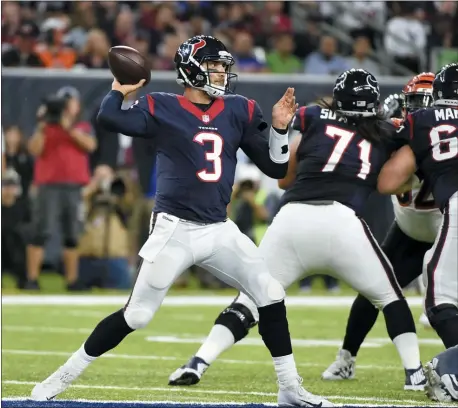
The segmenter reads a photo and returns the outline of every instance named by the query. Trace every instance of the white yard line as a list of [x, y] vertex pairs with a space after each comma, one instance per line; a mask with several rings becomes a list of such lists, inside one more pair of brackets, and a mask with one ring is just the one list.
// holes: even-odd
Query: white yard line
[[[172, 333], [162, 333], [143, 331], [136, 333], [146, 335], [145, 340], [149, 342], [176, 344], [202, 344], [206, 338], [203, 336], [196, 337], [196, 334], [183, 333], [177, 336]], [[6, 332], [35, 332], [65, 334], [73, 334], [77, 333], [88, 334], [94, 330], [90, 328], [66, 328], [60, 327], [36, 326], [2, 325], [2, 330]], [[298, 347], [331, 347], [336, 348], [340, 347], [342, 343], [342, 339], [292, 339], [293, 346]], [[368, 338], [362, 345], [363, 348], [376, 348], [391, 345], [391, 340], [387, 337], [385, 338]], [[255, 337], [253, 338], [246, 338], [236, 344], [237, 347], [242, 346], [265, 346], [261, 338]], [[442, 345], [440, 338], [418, 338], [419, 344], [426, 345]], [[148, 334], [155, 334], [153, 336]]]
[[[101, 385], [87, 385], [77, 384], [72, 386], [69, 388], [88, 389], [117, 390], [122, 391], [143, 391], [148, 392], [152, 391], [159, 392], [176, 393], [203, 394], [226, 395], [247, 395], [267, 397], [276, 397], [277, 393], [258, 392], [248, 391], [214, 390], [193, 388], [175, 387], [130, 387]], [[422, 400], [401, 400], [385, 398], [338, 396], [323, 396], [326, 398], [331, 400], [358, 401], [389, 403], [399, 403], [418, 404], [422, 406], [427, 406]], [[34, 386], [36, 382], [8, 380], [3, 380], [2, 384], [22, 385]], [[437, 406], [437, 404], [429, 404], [427, 405]]]
[[[179, 357], [169, 356], [143, 355], [117, 354], [107, 353], [102, 356], [102, 358], [137, 360], [144, 360], [175, 361], [183, 363], [184, 359]], [[41, 356], [64, 357], [68, 357], [72, 355], [72, 352], [52, 351], [23, 350], [15, 349], [2, 349], [2, 354]], [[266, 361], [226, 359], [218, 359], [214, 364], [220, 363], [224, 364], [257, 365], [266, 365], [270, 366], [272, 365], [271, 361], [265, 360]], [[380, 370], [399, 370], [401, 366], [381, 365], [357, 365], [357, 369]], [[297, 363], [298, 366], [303, 367], [317, 367], [326, 368], [327, 364], [325, 363], [321, 364], [315, 363]], [[3, 363], [5, 363], [5, 359], [3, 359]]]
[[[116, 296], [78, 295], [74, 296], [62, 295], [4, 295], [2, 298], [2, 305], [80, 305], [84, 306], [103, 305], [124, 305], [128, 299], [128, 295]], [[290, 296], [285, 299], [288, 306], [329, 307], [334, 307], [351, 306], [355, 298], [354, 296]], [[168, 306], [186, 307], [189, 306], [227, 306], [234, 300], [235, 296], [170, 296], [165, 298], [163, 305]], [[408, 297], [407, 300], [410, 306], [422, 306], [423, 302], [423, 297]]]

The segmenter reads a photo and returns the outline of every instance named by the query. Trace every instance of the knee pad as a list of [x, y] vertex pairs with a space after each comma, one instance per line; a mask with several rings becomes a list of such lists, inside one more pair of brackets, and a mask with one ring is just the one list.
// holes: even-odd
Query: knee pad
[[237, 342], [244, 338], [248, 333], [250, 329], [257, 325], [258, 320], [258, 316], [255, 317], [248, 307], [240, 303], [237, 303], [237, 299], [222, 312], [215, 321], [215, 325], [217, 324], [222, 325], [229, 329], [232, 333], [236, 342]]
[[436, 329], [436, 326], [442, 322], [447, 320], [456, 318], [458, 313], [458, 309], [455, 305], [451, 304], [442, 304], [429, 308], [426, 312], [427, 316], [432, 327]]
[[64, 247], [70, 249], [76, 248], [78, 245], [78, 240], [74, 238], [66, 238], [64, 242]]
[[150, 322], [153, 317], [154, 313], [153, 311], [148, 309], [134, 306], [128, 305], [124, 312], [124, 318], [127, 324], [131, 329], [135, 330], [143, 328]]

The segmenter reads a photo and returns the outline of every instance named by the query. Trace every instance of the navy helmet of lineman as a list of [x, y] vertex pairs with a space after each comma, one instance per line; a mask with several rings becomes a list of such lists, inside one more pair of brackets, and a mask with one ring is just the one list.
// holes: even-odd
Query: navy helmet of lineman
[[433, 97], [435, 105], [444, 106], [458, 106], [458, 63], [450, 63], [452, 64], [445, 65], [436, 75], [435, 79], [433, 83]]
[[[191, 38], [181, 44], [175, 55], [174, 61], [177, 74], [177, 83], [182, 86], [187, 86], [205, 91], [212, 98], [218, 97], [232, 91], [233, 82], [238, 76], [230, 71], [235, 62], [233, 57], [226, 47], [223, 42], [214, 37], [205, 35], [199, 35]], [[224, 70], [224, 79], [221, 83], [214, 80], [211, 74], [221, 74], [222, 72], [215, 65], [215, 63], [221, 63]]]
[[336, 80], [333, 92], [333, 108], [339, 113], [345, 116], [367, 117], [376, 116], [378, 112], [380, 101], [380, 92], [377, 79], [369, 72], [363, 69], [351, 69], [340, 74]]

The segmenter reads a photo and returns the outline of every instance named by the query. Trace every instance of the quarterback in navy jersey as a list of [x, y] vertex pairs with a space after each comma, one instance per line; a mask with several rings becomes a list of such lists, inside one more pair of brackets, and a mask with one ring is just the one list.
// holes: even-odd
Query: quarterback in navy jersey
[[403, 147], [386, 163], [381, 172], [378, 183], [379, 192], [392, 193], [411, 189], [412, 178], [415, 173], [420, 175], [431, 187], [435, 201], [443, 213], [442, 224], [433, 246], [425, 255], [423, 267], [427, 280], [425, 307], [429, 321], [440, 337], [447, 348], [458, 344], [458, 174], [458, 63], [445, 65], [435, 77], [433, 84], [433, 95], [434, 103], [432, 107], [419, 110], [409, 114], [399, 130], [399, 135], [410, 143]]
[[[103, 101], [98, 116], [98, 122], [108, 130], [134, 137], [156, 138], [157, 157], [157, 184], [156, 203], [152, 214], [149, 237], [139, 252], [142, 261], [131, 296], [123, 308], [102, 320], [79, 350], [57, 371], [33, 389], [32, 397], [37, 400], [49, 400], [67, 389], [71, 382], [78, 378], [93, 360], [119, 344], [128, 334], [147, 325], [159, 308], [169, 288], [182, 273], [194, 264], [204, 268], [214, 275], [242, 292], [253, 301], [259, 315], [259, 331], [273, 359], [279, 387], [278, 405], [332, 407], [332, 403], [305, 390], [296, 369], [292, 349], [284, 301], [285, 293], [283, 286], [271, 276], [262, 256], [255, 244], [226, 216], [226, 208], [230, 200], [235, 171], [237, 150], [241, 148], [266, 175], [279, 179], [286, 174], [289, 159], [288, 142], [288, 126], [297, 108], [293, 89], [289, 88], [272, 110], [272, 128], [267, 125], [256, 102], [237, 95], [226, 95], [233, 75], [230, 70], [235, 61], [222, 42], [211, 36], [195, 36], [181, 45], [175, 56], [178, 83], [185, 88], [183, 96], [161, 93], [150, 93], [125, 111], [120, 109], [124, 97], [142, 86], [144, 81], [136, 85], [121, 85], [115, 79], [111, 91]], [[190, 384], [195, 373], [191, 372], [186, 380]], [[198, 364], [205, 368], [205, 361]]]
[[[405, 370], [418, 379], [411, 387], [423, 387], [425, 380], [420, 361], [418, 345], [413, 318], [389, 263], [367, 226], [358, 215], [361, 211], [368, 197], [377, 187], [378, 173], [395, 149], [402, 145], [397, 143], [395, 128], [379, 114], [379, 88], [376, 78], [365, 70], [353, 69], [343, 73], [337, 78], [334, 89], [332, 106], [328, 109], [317, 106], [298, 109], [293, 124], [293, 140], [290, 147], [291, 153], [287, 176], [279, 181], [280, 187], [288, 189], [283, 197], [283, 206], [267, 230], [259, 247], [273, 276], [286, 288], [314, 270], [325, 268], [333, 270], [335, 277], [342, 279], [384, 312], [388, 332], [400, 354]], [[191, 372], [196, 371], [196, 362], [204, 360], [209, 364], [215, 360], [219, 354], [247, 335], [248, 331], [256, 322], [256, 309], [249, 298], [242, 293], [218, 316], [210, 334], [195, 356], [185, 365], [171, 374], [170, 381], [177, 384]]]

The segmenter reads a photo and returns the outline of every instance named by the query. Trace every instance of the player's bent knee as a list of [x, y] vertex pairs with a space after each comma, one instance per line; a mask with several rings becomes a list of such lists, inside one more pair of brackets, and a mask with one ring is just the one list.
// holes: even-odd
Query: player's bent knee
[[438, 325], [447, 320], [456, 318], [458, 312], [458, 308], [452, 304], [444, 303], [427, 309], [427, 316], [430, 322], [432, 327], [434, 328]]
[[261, 307], [280, 302], [285, 298], [286, 294], [283, 285], [267, 273], [259, 276], [259, 281], [260, 285], [263, 289], [262, 295], [257, 300], [257, 307]]
[[124, 317], [128, 326], [134, 330], [141, 329], [147, 326], [148, 323], [152, 320], [154, 313], [153, 311], [145, 308], [137, 308], [130, 306], [124, 311]]
[[237, 298], [233, 303], [226, 308], [217, 318], [215, 321], [215, 325], [219, 324], [224, 326], [230, 330], [234, 337], [235, 342], [237, 342], [244, 338], [248, 334], [249, 330], [257, 324], [259, 317], [258, 312], [255, 316], [248, 307], [240, 303], [237, 303]]

